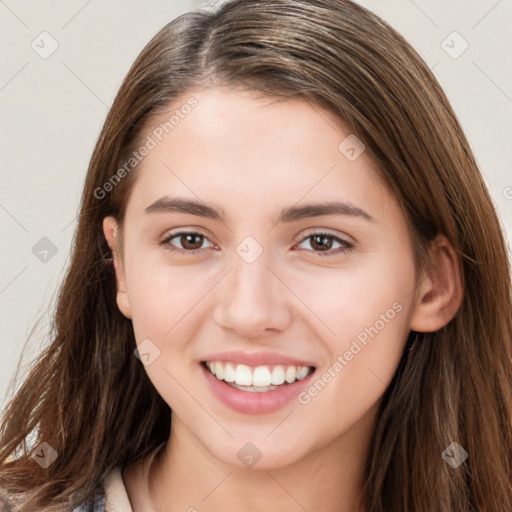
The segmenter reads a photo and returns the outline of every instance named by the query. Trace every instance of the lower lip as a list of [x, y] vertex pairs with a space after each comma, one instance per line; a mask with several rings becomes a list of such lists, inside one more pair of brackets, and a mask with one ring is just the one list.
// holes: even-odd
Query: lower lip
[[235, 411], [246, 414], [267, 414], [279, 410], [292, 401], [308, 384], [315, 372], [313, 371], [303, 379], [290, 384], [284, 385], [274, 390], [262, 392], [256, 392], [242, 391], [232, 387], [217, 378], [212, 374], [200, 363], [201, 368], [210, 387], [216, 397], [224, 404]]

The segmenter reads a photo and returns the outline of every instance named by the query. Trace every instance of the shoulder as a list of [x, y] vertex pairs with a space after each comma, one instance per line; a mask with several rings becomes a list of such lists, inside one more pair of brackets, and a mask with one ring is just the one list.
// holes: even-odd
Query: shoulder
[[85, 505], [79, 506], [72, 510], [72, 512], [133, 512], [131, 506], [123, 480], [121, 467], [117, 467], [108, 474], [104, 481], [104, 493], [102, 496], [98, 496], [94, 506], [92, 508]]
[[105, 493], [105, 512], [133, 512], [125, 485], [123, 479], [121, 467], [117, 467], [112, 470], [106, 478], [104, 483]]
[[[125, 485], [123, 479], [122, 472], [122, 468], [119, 466], [110, 471], [105, 478], [103, 483], [104, 493], [95, 496], [94, 504], [90, 505], [86, 503], [77, 506], [70, 512], [133, 512]], [[10, 504], [3, 499], [5, 495], [0, 488], [0, 512], [6, 512], [10, 510]], [[12, 456], [3, 462], [8, 462], [15, 459]]]
[[97, 500], [96, 499], [95, 503], [92, 507], [85, 504], [76, 507], [71, 511], [74, 512], [104, 512], [106, 511], [105, 504], [105, 498], [106, 497], [102, 496]]

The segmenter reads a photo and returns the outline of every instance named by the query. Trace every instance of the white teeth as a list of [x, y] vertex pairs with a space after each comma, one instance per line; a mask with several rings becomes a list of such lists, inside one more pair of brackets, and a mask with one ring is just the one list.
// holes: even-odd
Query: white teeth
[[285, 383], [292, 383], [298, 380], [302, 380], [313, 371], [313, 368], [307, 367], [284, 366], [278, 365], [271, 368], [267, 366], [259, 366], [253, 368], [243, 364], [226, 363], [218, 361], [206, 362], [206, 364], [212, 374], [216, 376], [219, 380], [223, 380], [228, 383], [233, 383], [233, 387], [244, 386], [246, 391], [271, 390]]
[[291, 367], [291, 366], [287, 368], [285, 375], [285, 379], [287, 383], [292, 383], [296, 380], [297, 374], [297, 370], [295, 367]]
[[215, 364], [216, 376], [219, 380], [223, 380], [224, 378], [224, 367], [222, 364], [216, 363]]
[[[247, 366], [242, 364], [238, 364], [236, 368], [235, 373], [235, 382], [237, 385], [241, 385], [252, 386], [252, 376], [251, 369]], [[216, 364], [222, 364], [221, 362]]]
[[263, 392], [270, 391], [277, 388], [279, 386], [256, 387], [258, 386], [239, 386], [235, 384], [229, 384], [230, 386], [243, 391], [254, 392]]
[[235, 382], [235, 368], [232, 364], [228, 363], [227, 362], [224, 366], [224, 381], [227, 382], [232, 383], [230, 382]]
[[264, 387], [268, 386], [272, 384], [272, 379], [270, 371], [268, 367], [262, 366], [258, 366], [260, 367], [255, 368], [253, 373], [252, 380], [252, 386]]
[[275, 366], [272, 372], [272, 384], [275, 385], [280, 385], [284, 383], [285, 381], [285, 372], [283, 367], [281, 366]]
[[298, 371], [297, 372], [297, 380], [301, 380], [307, 376], [309, 372], [309, 368], [307, 367], [299, 367]]

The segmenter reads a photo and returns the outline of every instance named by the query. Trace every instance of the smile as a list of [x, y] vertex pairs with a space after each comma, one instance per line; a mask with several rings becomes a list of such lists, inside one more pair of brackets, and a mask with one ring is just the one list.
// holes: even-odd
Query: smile
[[290, 384], [303, 379], [312, 372], [315, 368], [289, 365], [259, 366], [253, 367], [243, 364], [236, 364], [218, 361], [206, 361], [205, 364], [209, 371], [213, 375], [219, 380], [224, 381], [232, 387], [245, 391], [256, 392], [263, 392], [276, 389], [282, 385]]
[[217, 361], [202, 361], [200, 365], [208, 388], [215, 398], [230, 409], [243, 414], [266, 414], [274, 412], [296, 401], [299, 394], [309, 385], [315, 373], [315, 367], [287, 365], [269, 365], [251, 366], [240, 363]]

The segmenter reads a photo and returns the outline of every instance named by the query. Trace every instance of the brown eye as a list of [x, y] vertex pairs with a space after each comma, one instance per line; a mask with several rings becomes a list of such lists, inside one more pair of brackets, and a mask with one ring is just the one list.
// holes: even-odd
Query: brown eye
[[332, 238], [324, 235], [314, 235], [310, 237], [311, 239], [311, 246], [315, 249], [321, 250], [321, 251], [325, 250], [329, 250], [332, 246], [333, 243]]
[[[161, 242], [161, 245], [165, 245], [168, 250], [175, 252], [186, 254], [192, 254], [205, 250], [202, 246], [204, 242], [207, 238], [202, 234], [195, 232], [178, 232], [171, 235]], [[213, 246], [210, 241], [211, 247]], [[174, 245], [178, 243], [178, 246]]]
[[179, 235], [179, 239], [181, 244], [184, 249], [188, 249], [193, 250], [198, 249], [201, 247], [204, 237], [201, 235], [193, 233], [189, 233], [187, 234], [183, 234]]
[[[303, 238], [300, 244], [302, 244], [308, 240], [313, 252], [321, 256], [332, 256], [341, 253], [348, 253], [354, 248], [354, 244], [337, 236], [330, 233], [313, 233]], [[339, 246], [331, 250], [334, 244], [339, 244]]]

